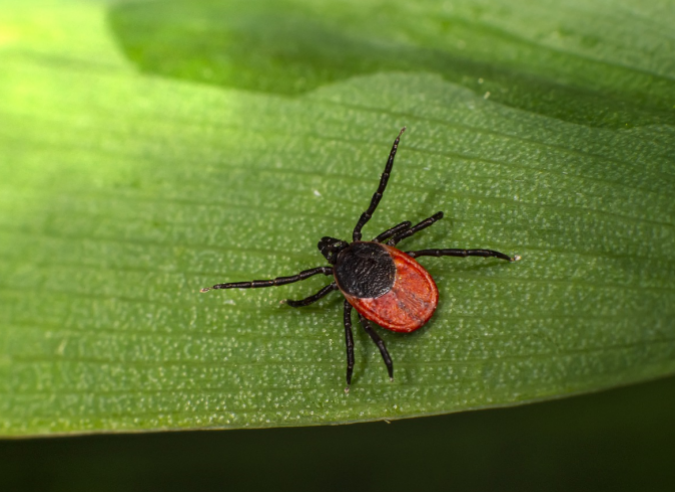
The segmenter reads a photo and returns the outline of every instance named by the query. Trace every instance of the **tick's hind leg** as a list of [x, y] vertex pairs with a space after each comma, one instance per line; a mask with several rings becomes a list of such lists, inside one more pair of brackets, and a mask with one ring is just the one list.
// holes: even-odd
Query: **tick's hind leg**
[[387, 244], [391, 246], [395, 245], [401, 240], [411, 236], [420, 231], [432, 225], [439, 220], [443, 218], [443, 212], [439, 212], [412, 227], [401, 231], [397, 233], [389, 240]]
[[384, 342], [379, 336], [373, 329], [370, 325], [368, 321], [359, 313], [359, 320], [363, 327], [366, 332], [378, 347], [380, 351], [382, 357], [387, 368], [389, 376], [391, 381], [393, 381], [393, 363], [391, 358], [388, 352]]
[[494, 257], [512, 262], [520, 260], [520, 256], [516, 255], [512, 257], [498, 251], [482, 249], [427, 249], [429, 250], [409, 251], [405, 253], [414, 258], [422, 256], [433, 256], [438, 257], [443, 256], [466, 257], [472, 256], [481, 257]]
[[348, 393], [352, 377], [354, 365], [354, 346], [351, 317], [352, 307], [346, 299], [344, 302], [344, 318], [345, 336], [347, 359], [347, 366], [346, 379], [347, 385], [344, 392]]
[[313, 295], [301, 300], [288, 300], [282, 301], [292, 307], [299, 307], [306, 306], [315, 302], [338, 288], [335, 282], [333, 282], [320, 290], [320, 291]]

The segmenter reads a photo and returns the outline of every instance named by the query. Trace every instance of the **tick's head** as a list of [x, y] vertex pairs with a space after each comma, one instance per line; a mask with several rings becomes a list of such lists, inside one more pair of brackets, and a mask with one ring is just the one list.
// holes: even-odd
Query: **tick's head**
[[337, 239], [329, 237], [323, 237], [318, 244], [318, 248], [330, 264], [335, 264], [337, 259], [337, 255], [344, 249], [350, 245], [347, 242]]

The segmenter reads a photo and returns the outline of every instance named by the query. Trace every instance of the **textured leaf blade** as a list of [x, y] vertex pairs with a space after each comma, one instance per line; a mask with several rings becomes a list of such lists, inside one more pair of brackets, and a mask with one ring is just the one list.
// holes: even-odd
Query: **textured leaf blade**
[[[0, 204], [0, 427], [5, 435], [224, 427], [299, 425], [398, 418], [512, 404], [594, 390], [673, 373], [675, 366], [673, 335], [674, 247], [672, 187], [675, 132], [665, 124], [626, 129], [589, 127], [504, 105], [435, 74], [394, 72], [350, 77], [292, 98], [138, 74], [120, 59], [106, 32], [88, 32], [88, 49], [69, 47], [67, 36], [51, 50], [36, 35], [3, 47]], [[344, 358], [339, 295], [299, 311], [279, 304], [280, 299], [302, 297], [318, 290], [326, 280], [317, 278], [278, 289], [198, 294], [198, 288], [215, 283], [290, 274], [323, 263], [315, 245], [323, 234], [347, 238], [373, 192], [393, 138], [401, 126], [408, 125], [389, 189], [365, 233], [371, 236], [402, 220], [420, 220], [442, 209], [447, 218], [404, 246], [487, 247], [524, 256], [517, 264], [481, 260], [425, 259], [441, 290], [441, 304], [428, 326], [408, 337], [383, 332], [395, 362], [396, 381], [389, 384], [377, 350], [362, 332], [357, 334], [356, 375], [350, 396], [344, 396]], [[74, 19], [101, 26], [104, 10], [74, 1], [69, 16], [53, 10], [54, 22], [67, 31]], [[17, 5], [16, 32], [36, 21], [37, 12]]]

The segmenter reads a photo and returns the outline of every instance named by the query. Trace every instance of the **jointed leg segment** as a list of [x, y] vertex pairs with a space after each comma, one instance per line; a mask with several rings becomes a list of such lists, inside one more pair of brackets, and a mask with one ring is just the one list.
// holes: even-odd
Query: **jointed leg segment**
[[387, 244], [391, 246], [395, 245], [400, 241], [411, 236], [420, 231], [432, 225], [439, 220], [443, 218], [443, 212], [439, 212], [412, 227], [406, 230], [404, 230], [396, 234], [389, 240]]
[[199, 291], [203, 293], [213, 289], [250, 288], [259, 288], [276, 286], [288, 284], [304, 280], [316, 274], [332, 275], [333, 271], [332, 267], [319, 267], [303, 271], [298, 274], [293, 276], [281, 277], [269, 280], [257, 280], [246, 282], [239, 282], [218, 284], [211, 287], [203, 288]]
[[346, 299], [344, 302], [344, 319], [345, 335], [347, 359], [347, 371], [346, 376], [347, 386], [344, 391], [348, 392], [352, 377], [354, 365], [354, 346], [351, 317], [352, 307]]
[[386, 188], [388, 180], [390, 176], [394, 161], [401, 135], [405, 130], [405, 126], [400, 132], [394, 142], [386, 165], [378, 188], [373, 196], [369, 207], [361, 216], [353, 232], [353, 241], [360, 241], [362, 236], [361, 230], [362, 228], [372, 216], [378, 205]]
[[405, 221], [383, 232], [374, 239], [372, 240], [375, 242], [381, 243], [394, 236], [410, 228], [412, 224], [410, 221]]
[[511, 262], [519, 260], [519, 256], [511, 257], [503, 253], [494, 250], [476, 249], [427, 249], [429, 250], [409, 251], [405, 253], [414, 258], [422, 256], [433, 256], [438, 257], [443, 256], [466, 257], [472, 256], [483, 257], [496, 257]]
[[315, 302], [324, 297], [331, 292], [338, 289], [337, 284], [334, 282], [323, 288], [315, 294], [301, 300], [289, 300], [283, 301], [287, 304], [292, 307], [301, 307], [309, 305]]
[[388, 352], [384, 342], [379, 336], [373, 329], [370, 325], [368, 321], [359, 313], [359, 320], [363, 327], [366, 332], [378, 347], [380, 351], [382, 357], [387, 368], [389, 376], [391, 381], [393, 381], [393, 363], [391, 358]]

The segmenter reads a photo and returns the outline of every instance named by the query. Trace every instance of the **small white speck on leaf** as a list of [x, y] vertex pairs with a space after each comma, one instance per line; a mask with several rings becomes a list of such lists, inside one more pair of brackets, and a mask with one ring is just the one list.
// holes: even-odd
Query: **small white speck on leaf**
[[65, 338], [59, 345], [56, 351], [57, 355], [63, 356], [62, 355], [64, 354], [65, 348], [68, 342], [67, 338], [66, 340]]

